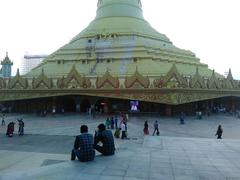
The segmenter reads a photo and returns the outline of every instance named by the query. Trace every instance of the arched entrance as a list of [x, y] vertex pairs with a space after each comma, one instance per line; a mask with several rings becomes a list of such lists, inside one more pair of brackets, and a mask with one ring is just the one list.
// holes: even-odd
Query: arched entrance
[[75, 97], [68, 96], [64, 96], [62, 97], [58, 97], [56, 101], [57, 112], [61, 112], [61, 111], [63, 108], [65, 112], [76, 112], [76, 104], [74, 98]]
[[84, 99], [81, 101], [80, 108], [80, 112], [85, 112], [83, 113], [88, 112], [89, 109], [91, 105], [88, 99]]

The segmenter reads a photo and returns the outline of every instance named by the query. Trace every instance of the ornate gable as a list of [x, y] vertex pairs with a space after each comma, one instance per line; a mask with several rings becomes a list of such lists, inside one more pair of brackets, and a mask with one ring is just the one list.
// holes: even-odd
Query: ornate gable
[[138, 71], [137, 67], [136, 70], [134, 74], [130, 77], [126, 77], [125, 82], [125, 87], [128, 88], [132, 88], [138, 86], [145, 88], [148, 88], [150, 84], [149, 78], [147, 77], [142, 76]]
[[218, 79], [217, 79], [215, 74], [215, 70], [213, 70], [212, 75], [208, 83], [209, 90], [210, 89], [219, 89], [220, 88], [220, 84]]
[[192, 77], [191, 87], [194, 88], [205, 88], [205, 84], [201, 76], [200, 77], [198, 66], [196, 69], [196, 72], [193, 78]]
[[224, 79], [223, 84], [223, 88], [230, 89], [239, 87], [238, 86], [238, 85], [236, 81], [234, 79], [231, 72], [231, 69], [229, 69], [229, 71], [228, 75], [226, 79]]
[[44, 88], [51, 89], [53, 85], [52, 80], [53, 79], [48, 78], [45, 74], [43, 68], [42, 71], [40, 75], [35, 79], [34, 77], [32, 83], [32, 88], [34, 89], [41, 88], [46, 89]]
[[0, 89], [2, 89], [6, 88], [6, 82], [4, 78], [0, 78]]
[[105, 87], [108, 88], [119, 88], [119, 79], [116, 77], [111, 76], [108, 70], [107, 70], [104, 76], [102, 77], [97, 77], [96, 82], [96, 87], [99, 88]]
[[62, 82], [58, 82], [58, 84], [63, 85], [63, 87], [68, 88], [78, 88], [82, 87], [85, 88], [89, 88], [91, 87], [91, 83], [90, 79], [86, 78], [87, 77], [82, 77], [76, 69], [75, 65], [73, 65], [73, 66], [67, 77], [62, 79]]
[[172, 67], [167, 74], [163, 79], [163, 87], [171, 88], [182, 87], [186, 87], [187, 85], [186, 81], [185, 80], [180, 74], [177, 69], [175, 64], [174, 63]]
[[9, 81], [8, 85], [9, 89], [14, 89], [12, 88], [19, 89], [27, 89], [28, 85], [28, 83], [27, 79], [20, 76], [19, 69], [17, 69], [17, 73], [15, 77], [9, 79]]

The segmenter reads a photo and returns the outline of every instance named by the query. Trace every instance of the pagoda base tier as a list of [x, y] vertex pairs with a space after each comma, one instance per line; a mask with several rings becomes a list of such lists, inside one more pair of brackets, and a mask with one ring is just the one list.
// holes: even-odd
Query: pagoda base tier
[[[113, 94], [103, 97], [98, 94], [98, 96], [88, 95], [80, 95], [76, 93], [73, 95], [60, 94], [57, 97], [56, 95], [42, 97], [38, 97], [33, 99], [29, 99], [19, 100], [6, 101], [1, 103], [2, 107], [4, 107], [4, 111], [8, 112], [31, 113], [35, 113], [39, 115], [51, 114], [53, 109], [55, 109], [56, 113], [65, 113], [69, 112], [84, 113], [89, 113], [89, 108], [95, 109], [96, 114], [106, 115], [113, 114], [118, 114], [121, 112], [128, 113], [132, 113], [136, 115], [140, 115], [145, 114], [151, 115], [158, 114], [163, 115], [170, 116], [178, 114], [178, 115], [182, 112], [189, 115], [194, 115], [201, 110], [202, 115], [207, 114], [211, 112], [218, 112], [222, 111], [227, 112], [236, 112], [240, 104], [240, 97], [221, 97], [212, 99], [208, 99], [176, 105], [152, 102], [142, 101], [140, 97], [141, 95], [136, 93], [135, 96], [125, 95], [125, 99], [119, 97], [117, 98], [112, 98]], [[131, 103], [136, 101], [137, 105], [136, 110], [131, 111]]]
[[130, 100], [136, 100], [140, 101], [157, 103], [173, 105], [177, 105], [200, 101], [207, 100], [224, 97], [240, 97], [240, 92], [237, 90], [225, 90], [227, 91], [221, 90], [222, 91], [216, 90], [207, 90], [199, 89], [201, 90], [191, 89], [113, 89], [115, 90], [109, 89], [81, 89], [83, 90], [77, 89], [68, 89], [56, 90], [52, 89], [42, 90], [23, 90], [1, 90], [0, 102], [10, 101], [43, 98], [49, 97], [66, 96], [88, 96], [97, 97], [110, 98]]

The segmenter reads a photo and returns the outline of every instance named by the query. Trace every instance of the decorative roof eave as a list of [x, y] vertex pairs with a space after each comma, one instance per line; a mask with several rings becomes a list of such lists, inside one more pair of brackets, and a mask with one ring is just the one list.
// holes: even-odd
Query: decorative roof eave
[[235, 80], [234, 79], [232, 75], [231, 69], [229, 69], [229, 72], [227, 78], [229, 81]]
[[42, 71], [40, 75], [35, 79], [34, 77], [32, 83], [32, 88], [35, 89], [39, 88], [39, 87], [42, 83], [46, 88], [51, 89], [53, 85], [52, 79], [49, 78], [45, 75], [44, 70], [43, 68]]
[[91, 86], [91, 82], [90, 79], [86, 78], [87, 77], [82, 77], [76, 69], [75, 65], [74, 64], [71, 70], [65, 79], [64, 77], [60, 79], [58, 79], [57, 85], [58, 83], [58, 87], [63, 88], [68, 88], [72, 80], [75, 80], [77, 83], [79, 87], [88, 88], [92, 87]]
[[9, 90], [10, 89], [16, 88], [16, 85], [20, 85], [21, 88], [26, 89], [27, 89], [28, 85], [28, 83], [27, 79], [20, 76], [19, 69], [17, 69], [17, 73], [15, 77], [9, 79], [8, 86]]
[[67, 85], [68, 84], [74, 79], [79, 83], [77, 84], [81, 84], [81, 76], [77, 70], [76, 71], [75, 63], [72, 67], [72, 68], [65, 79], [64, 80], [64, 84]]
[[198, 88], [197, 84], [198, 85], [199, 83], [200, 87], [201, 88], [206, 88], [205, 85], [205, 84], [202, 77], [200, 76], [198, 66], [196, 68], [196, 72], [192, 80], [191, 87], [194, 88]]
[[229, 71], [227, 78], [226, 79], [228, 85], [229, 83], [228, 87], [229, 85], [229, 88], [237, 88], [238, 87], [237, 83], [234, 79], [230, 68]]
[[138, 71], [137, 67], [136, 66], [136, 70], [134, 74], [132, 74], [134, 75], [130, 77], [126, 77], [125, 82], [125, 86], [126, 88], [130, 88], [134, 86], [135, 83], [139, 83], [142, 87], [147, 88], [149, 87], [150, 83], [149, 78], [147, 77], [142, 76]]
[[111, 85], [113, 88], [119, 88], [119, 80], [117, 77], [113, 77], [112, 74], [111, 76], [108, 70], [107, 68], [107, 70], [103, 77], [97, 77], [96, 82], [96, 86], [97, 88], [101, 88], [105, 86], [107, 84]]
[[211, 89], [219, 89], [220, 87], [219, 81], [216, 77], [215, 72], [215, 70], [213, 70], [212, 75], [208, 83], [208, 87]]
[[184, 79], [180, 74], [177, 69], [176, 65], [174, 63], [173, 65], [167, 74], [163, 79], [163, 86], [166, 86], [169, 81], [170, 83], [170, 80], [174, 77], [175, 77], [180, 86], [181, 87], [185, 87], [187, 86], [185, 81]]

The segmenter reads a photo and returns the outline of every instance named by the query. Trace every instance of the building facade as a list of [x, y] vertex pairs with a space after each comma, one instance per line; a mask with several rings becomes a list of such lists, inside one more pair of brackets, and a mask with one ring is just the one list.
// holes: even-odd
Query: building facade
[[6, 104], [11, 104], [13, 110], [31, 112], [45, 109], [49, 110], [53, 107], [59, 109], [63, 108], [69, 111], [85, 112], [91, 107], [96, 107], [96, 110], [104, 109], [104, 111], [110, 113], [118, 111], [131, 111], [132, 108], [137, 110], [137, 112], [157, 112], [168, 115], [182, 111], [194, 112], [198, 110], [205, 111], [218, 107], [224, 106], [231, 110], [236, 110], [239, 105], [240, 89], [240, 82], [233, 79], [230, 69], [227, 77], [224, 76], [208, 68], [208, 65], [200, 62], [193, 52], [176, 47], [167, 36], [158, 32], [143, 18], [142, 5], [140, 0], [99, 0], [95, 19], [81, 32], [73, 38], [70, 42], [47, 57], [35, 68], [28, 73], [22, 76], [18, 71], [15, 77], [6, 80], [0, 79], [0, 101]]
[[43, 60], [43, 59], [47, 57], [47, 55], [30, 55], [26, 54], [25, 56], [24, 54], [24, 58], [23, 61], [21, 65], [20, 72], [22, 75], [26, 74], [39, 65]]

